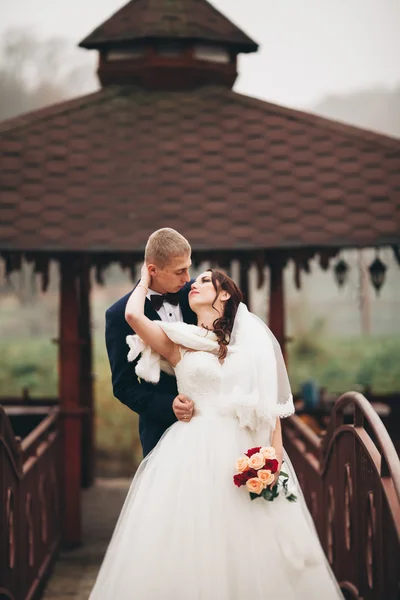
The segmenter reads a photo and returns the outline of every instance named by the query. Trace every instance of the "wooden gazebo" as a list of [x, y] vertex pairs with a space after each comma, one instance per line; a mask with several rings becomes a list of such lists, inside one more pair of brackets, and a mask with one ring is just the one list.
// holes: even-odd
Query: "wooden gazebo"
[[89, 270], [95, 266], [99, 281], [103, 269], [113, 260], [132, 268], [141, 260], [147, 236], [158, 227], [173, 226], [192, 242], [194, 261], [210, 260], [226, 266], [232, 259], [240, 260], [241, 286], [248, 295], [248, 266], [257, 264], [261, 278], [264, 266], [270, 266], [270, 325], [284, 347], [285, 333], [283, 270], [288, 260], [295, 261], [297, 282], [310, 259], [317, 255], [324, 269], [341, 248], [391, 246], [396, 249], [400, 241], [400, 141], [244, 96], [231, 91], [237, 75], [237, 54], [256, 51], [257, 45], [204, 0], [173, 3], [166, 0], [133, 0], [87, 37], [80, 46], [99, 51], [100, 91], [4, 122], [0, 128], [0, 249], [8, 273], [19, 268], [23, 258], [33, 262], [47, 287], [49, 260], [60, 262], [61, 284], [59, 347], [59, 392], [63, 429], [64, 485], [67, 493], [64, 510], [64, 542], [70, 546], [80, 541], [80, 498], [82, 456], [86, 483], [92, 480], [93, 408]]

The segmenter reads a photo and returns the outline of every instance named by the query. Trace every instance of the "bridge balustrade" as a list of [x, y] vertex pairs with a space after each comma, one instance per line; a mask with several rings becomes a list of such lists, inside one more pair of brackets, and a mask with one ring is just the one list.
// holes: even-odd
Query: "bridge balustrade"
[[294, 465], [309, 508], [328, 559], [347, 599], [356, 600], [399, 600], [400, 568], [400, 462], [394, 446], [381, 420], [365, 397], [355, 392], [348, 392], [339, 398], [333, 408], [326, 433], [322, 439], [295, 415], [283, 421], [284, 445]]
[[4, 600], [23, 600], [38, 597], [57, 553], [60, 541], [61, 517], [60, 469], [61, 457], [59, 418], [59, 408], [55, 406], [19, 406], [12, 403], [0, 407], [0, 598]]

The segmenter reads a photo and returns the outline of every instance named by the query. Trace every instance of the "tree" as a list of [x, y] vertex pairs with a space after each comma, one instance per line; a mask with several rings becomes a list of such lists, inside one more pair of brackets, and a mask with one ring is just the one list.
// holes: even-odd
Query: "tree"
[[92, 57], [82, 51], [71, 47], [67, 41], [57, 38], [49, 39], [42, 41], [25, 30], [10, 30], [3, 37], [0, 43], [0, 120], [11, 118], [20, 114], [62, 101], [73, 96], [93, 91], [98, 87], [96, 82]]

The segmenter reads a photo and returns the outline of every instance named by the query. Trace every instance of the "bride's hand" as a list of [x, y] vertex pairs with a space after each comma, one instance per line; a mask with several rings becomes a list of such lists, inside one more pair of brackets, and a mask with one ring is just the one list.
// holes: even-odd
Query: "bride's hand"
[[278, 482], [280, 471], [280, 467], [277, 472], [274, 475], [274, 479], [272, 483], [271, 483], [269, 487], [272, 489]]
[[275, 457], [278, 461], [278, 468], [275, 474], [274, 475], [274, 479], [270, 486], [271, 489], [277, 484], [282, 466], [283, 462], [283, 458], [279, 456]]
[[144, 262], [141, 268], [141, 283], [144, 285], [148, 288], [150, 287], [151, 283], [151, 277], [148, 270], [147, 264]]

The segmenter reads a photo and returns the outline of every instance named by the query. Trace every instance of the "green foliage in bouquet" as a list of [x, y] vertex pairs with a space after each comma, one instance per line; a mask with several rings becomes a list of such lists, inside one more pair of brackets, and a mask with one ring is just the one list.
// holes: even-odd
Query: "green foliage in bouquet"
[[[265, 488], [259, 495], [250, 491], [250, 496], [251, 500], [258, 498], [263, 498], [268, 501], [272, 501], [280, 495], [278, 481], [272, 488], [270, 487]], [[286, 498], [288, 501], [293, 502], [297, 501], [297, 496], [288, 490], [288, 479], [289, 477], [287, 473], [280, 471], [279, 475], [279, 479], [282, 478], [281, 484]]]

